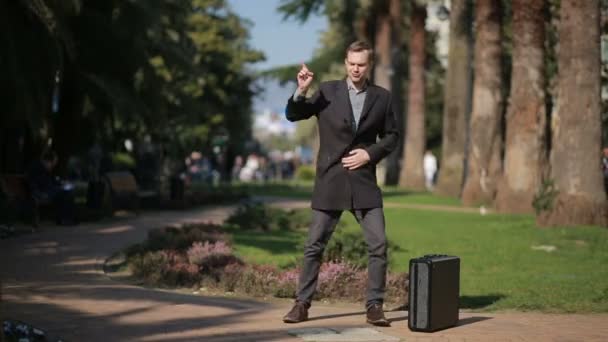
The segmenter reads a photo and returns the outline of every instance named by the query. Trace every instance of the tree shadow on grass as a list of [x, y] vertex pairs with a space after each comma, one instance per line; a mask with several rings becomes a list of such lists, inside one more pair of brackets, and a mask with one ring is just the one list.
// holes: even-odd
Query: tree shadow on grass
[[233, 241], [241, 245], [259, 248], [269, 252], [272, 254], [278, 254], [293, 253], [294, 250], [301, 250], [303, 246], [302, 235], [292, 232], [240, 232], [235, 231], [231, 232]]
[[473, 296], [460, 296], [460, 309], [482, 309], [487, 307], [507, 297], [502, 294], [489, 294], [491, 295]]

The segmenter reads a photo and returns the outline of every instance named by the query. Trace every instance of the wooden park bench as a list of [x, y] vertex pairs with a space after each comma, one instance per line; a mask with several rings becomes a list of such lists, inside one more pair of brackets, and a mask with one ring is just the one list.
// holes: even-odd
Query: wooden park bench
[[160, 196], [159, 191], [153, 190], [140, 190], [135, 178], [131, 172], [125, 171], [117, 171], [115, 172], [109, 172], [104, 175], [110, 190], [111, 204], [112, 211], [123, 209], [131, 210], [138, 212], [141, 206], [141, 201], [148, 199], [157, 200]]

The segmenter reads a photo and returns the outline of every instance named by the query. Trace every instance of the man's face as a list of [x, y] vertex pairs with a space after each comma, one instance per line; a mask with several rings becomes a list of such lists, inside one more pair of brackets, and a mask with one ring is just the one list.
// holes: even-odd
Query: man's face
[[367, 79], [367, 74], [370, 67], [369, 56], [369, 51], [361, 51], [357, 52], [349, 51], [346, 58], [345, 63], [347, 74], [353, 83], [359, 84]]

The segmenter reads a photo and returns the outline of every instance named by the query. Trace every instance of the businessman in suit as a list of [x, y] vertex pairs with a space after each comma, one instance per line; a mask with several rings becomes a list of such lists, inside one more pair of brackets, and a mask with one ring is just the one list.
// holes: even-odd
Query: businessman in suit
[[376, 180], [376, 164], [396, 147], [399, 133], [390, 92], [369, 82], [368, 74], [372, 67], [373, 55], [371, 47], [366, 42], [356, 41], [347, 48], [345, 57], [346, 79], [320, 83], [318, 92], [306, 99], [306, 94], [314, 78], [313, 73], [303, 64], [297, 76], [298, 87], [287, 103], [286, 116], [289, 121], [309, 119], [313, 115], [317, 117], [320, 141], [312, 203], [312, 222], [305, 247], [303, 266], [300, 274], [296, 301], [293, 307], [283, 318], [284, 323], [297, 323], [307, 320], [312, 298], [317, 286], [318, 275], [323, 252], [344, 210], [350, 211], [362, 228], [368, 248], [368, 276], [366, 310], [367, 322], [374, 325], [389, 326], [389, 321], [384, 317], [383, 302], [386, 281], [387, 251], [382, 196]]

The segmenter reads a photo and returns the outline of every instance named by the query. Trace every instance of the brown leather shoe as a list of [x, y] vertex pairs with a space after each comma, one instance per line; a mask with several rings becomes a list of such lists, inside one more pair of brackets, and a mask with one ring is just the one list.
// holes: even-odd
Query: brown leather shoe
[[308, 307], [305, 303], [297, 301], [294, 305], [292, 309], [283, 317], [283, 323], [297, 323], [302, 322], [308, 320]]
[[383, 309], [381, 304], [374, 304], [368, 308], [367, 311], [366, 315], [367, 319], [367, 323], [369, 323], [376, 326], [390, 326], [390, 322], [385, 318]]

